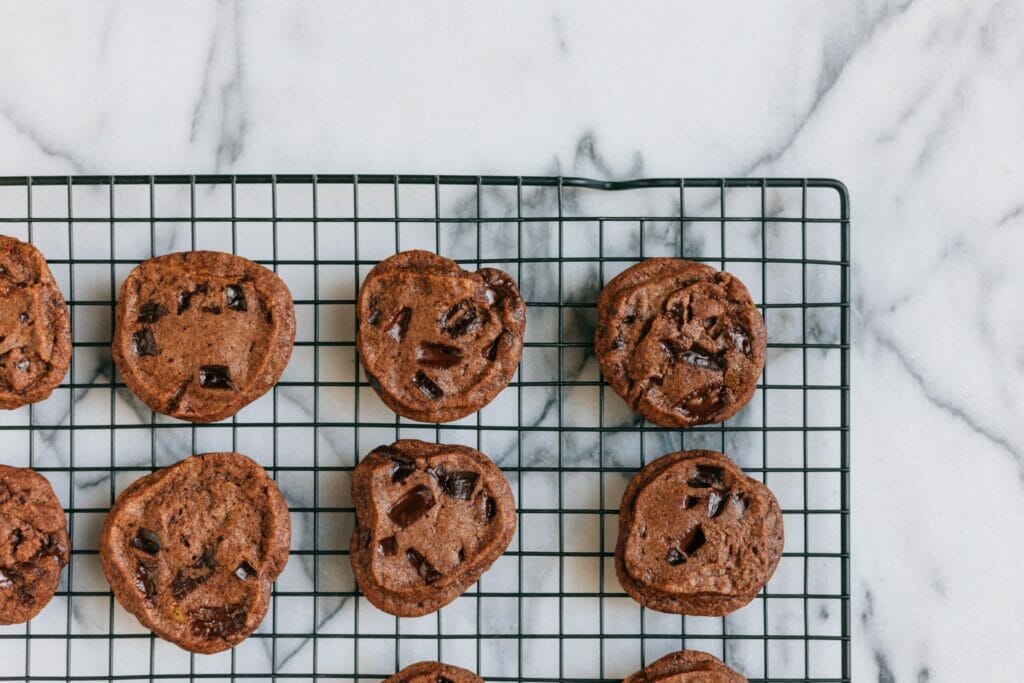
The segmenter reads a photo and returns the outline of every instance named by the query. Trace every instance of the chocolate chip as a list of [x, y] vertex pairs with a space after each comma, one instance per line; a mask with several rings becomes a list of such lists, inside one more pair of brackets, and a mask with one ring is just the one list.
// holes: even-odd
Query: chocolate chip
[[244, 582], [250, 577], [256, 575], [256, 570], [247, 562], [243, 560], [236, 568], [234, 572], [235, 576], [240, 580]]
[[461, 350], [455, 347], [446, 345], [429, 342], [422, 342], [417, 349], [417, 360], [421, 365], [431, 368], [449, 368], [458, 364], [461, 360]]
[[193, 293], [187, 291], [179, 292], [177, 307], [177, 315], [181, 314], [190, 307], [191, 300]]
[[707, 513], [708, 518], [713, 518], [722, 512], [724, 499], [722, 495], [715, 491], [709, 493]]
[[464, 335], [479, 326], [480, 318], [475, 305], [471, 299], [465, 299], [453, 305], [441, 318], [440, 323], [441, 329], [451, 337], [456, 338]]
[[682, 509], [688, 509], [694, 506], [698, 503], [700, 499], [698, 497], [689, 495], [685, 495], [682, 500]]
[[149, 555], [155, 555], [159, 552], [161, 545], [159, 537], [152, 531], [143, 527], [139, 527], [130, 542], [131, 546]]
[[0, 570], [0, 589], [5, 589], [10, 587], [14, 585], [14, 582], [8, 575], [4, 570]]
[[394, 462], [391, 473], [393, 483], [401, 483], [416, 471], [416, 465], [413, 459], [397, 453], [390, 453], [389, 456]]
[[381, 313], [379, 309], [375, 309], [371, 311], [370, 315], [367, 320], [367, 323], [372, 326], [376, 326], [380, 319]]
[[398, 548], [397, 540], [395, 536], [390, 536], [383, 539], [379, 542], [379, 547], [382, 554], [389, 557], [397, 554]]
[[435, 506], [436, 502], [430, 489], [422, 485], [418, 485], [405, 494], [390, 510], [388, 514], [390, 518], [396, 525], [400, 529], [407, 527], [417, 521], [424, 516]]
[[233, 384], [231, 379], [229, 367], [224, 365], [209, 365], [207, 366], [201, 366], [199, 371], [200, 385], [205, 388], [216, 389], [234, 389]]
[[244, 603], [238, 603], [224, 606], [211, 607], [201, 606], [190, 610], [189, 615], [191, 622], [191, 631], [194, 636], [206, 640], [217, 638], [225, 638], [240, 632], [244, 629], [247, 617]]
[[226, 307], [231, 310], [242, 312], [247, 311], [247, 303], [243, 288], [239, 285], [228, 285], [225, 290], [226, 302]]
[[138, 356], [153, 356], [157, 355], [158, 351], [153, 334], [149, 328], [143, 328], [133, 334], [133, 347], [134, 353]]
[[25, 324], [29, 322], [29, 316], [27, 312], [21, 312], [19, 315], [19, 321], [23, 324]]
[[738, 349], [745, 354], [749, 355], [751, 351], [749, 336], [743, 330], [736, 328], [731, 328], [728, 333], [734, 349]]
[[451, 471], [441, 468], [434, 472], [442, 492], [451, 497], [458, 500], [468, 500], [471, 498], [479, 477], [478, 473], [470, 471]]
[[453, 683], [455, 682], [451, 679], [444, 676], [438, 676], [435, 683]]
[[412, 310], [408, 307], [404, 307], [391, 319], [390, 324], [386, 332], [387, 336], [397, 342], [401, 342], [404, 338], [411, 318]]
[[493, 497], [487, 496], [485, 500], [484, 507], [484, 511], [485, 517], [488, 522], [492, 520], [496, 514], [496, 503]]
[[725, 387], [707, 387], [697, 390], [684, 397], [678, 409], [689, 418], [702, 419], [713, 415], [726, 407], [728, 401]]
[[444, 394], [442, 389], [422, 371], [417, 371], [413, 379], [413, 383], [425, 397], [431, 400], [439, 400]]
[[676, 566], [685, 562], [686, 562], [686, 558], [684, 554], [680, 552], [677, 548], [673, 547], [668, 550], [666, 557], [667, 562], [672, 566]]
[[220, 306], [202, 306], [200, 310], [203, 312], [212, 314], [216, 315], [220, 315], [222, 311]]
[[506, 333], [502, 332], [486, 349], [484, 352], [484, 356], [487, 360], [492, 361], [496, 360], [501, 343]]
[[149, 301], [140, 306], [137, 321], [141, 323], [153, 323], [167, 314], [166, 308], [162, 305], [153, 301]]
[[692, 350], [683, 353], [680, 359], [684, 362], [697, 368], [722, 372], [725, 368], [725, 363], [723, 358], [717, 355], [707, 355]]
[[697, 524], [684, 536], [680, 544], [681, 551], [690, 559], [705, 543], [706, 539], [700, 524]]
[[441, 578], [441, 573], [426, 559], [424, 555], [414, 548], [409, 548], [406, 552], [406, 556], [408, 560], [416, 569], [424, 583], [429, 585], [435, 582]]
[[143, 596], [151, 600], [156, 594], [156, 589], [148, 567], [140, 562], [136, 567], [134, 584]]
[[725, 473], [724, 468], [718, 466], [710, 465], [698, 464], [693, 475], [688, 482], [691, 487], [698, 488], [708, 488], [725, 489]]

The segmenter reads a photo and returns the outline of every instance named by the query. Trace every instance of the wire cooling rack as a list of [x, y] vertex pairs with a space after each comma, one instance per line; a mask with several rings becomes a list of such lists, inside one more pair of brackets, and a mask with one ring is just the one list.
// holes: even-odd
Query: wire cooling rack
[[[754, 681], [849, 681], [849, 211], [846, 190], [838, 181], [818, 179], [658, 179], [618, 182], [548, 177], [298, 175], [294, 176], [21, 177], [0, 179], [0, 232], [34, 242], [47, 256], [73, 311], [74, 355], [70, 375], [47, 402], [0, 414], [3, 463], [35, 467], [51, 480], [67, 511], [75, 548], [58, 594], [32, 623], [0, 628], [0, 680], [282, 679], [379, 680], [415, 660], [440, 658], [496, 681], [616, 680], [683, 646], [717, 654]], [[98, 563], [97, 540], [104, 515], [118, 492], [138, 476], [190, 454], [215, 450], [242, 451], [268, 467], [288, 499], [293, 519], [293, 555], [275, 587], [273, 607], [258, 632], [231, 652], [194, 656], [150, 635], [113, 600]], [[127, 273], [142, 259], [188, 248], [237, 252], [275, 269], [293, 291], [299, 325], [293, 358], [277, 388], [224, 423], [196, 425], [155, 415], [128, 391], [114, 371], [109, 351], [117, 289]], [[663, 255], [701, 260], [739, 275], [759, 303], [769, 330], [768, 363], [754, 400], [728, 423], [681, 431], [644, 424], [602, 383], [591, 345], [601, 284], [639, 259]], [[376, 610], [357, 593], [346, 551], [354, 520], [349, 494], [350, 472], [361, 455], [400, 436], [472, 444], [499, 462], [517, 494], [520, 530], [508, 551], [470, 592], [437, 614], [398, 620]], [[358, 282], [379, 259], [409, 247], [434, 250], [471, 268], [492, 264], [515, 275], [529, 304], [527, 339], [520, 371], [509, 387], [478, 414], [440, 427], [395, 418], [368, 387], [356, 359], [354, 301]], [[774, 490], [785, 513], [786, 548], [776, 574], [754, 603], [725, 618], [679, 617], [643, 609], [620, 591], [612, 563], [620, 495], [632, 474], [646, 462], [675, 449], [721, 449]]]

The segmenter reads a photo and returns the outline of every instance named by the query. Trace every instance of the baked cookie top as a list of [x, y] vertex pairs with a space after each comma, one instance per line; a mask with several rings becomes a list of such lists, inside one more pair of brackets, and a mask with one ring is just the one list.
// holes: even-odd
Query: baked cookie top
[[620, 526], [616, 554], [616, 569], [621, 584], [637, 601], [659, 611], [700, 615], [721, 615], [749, 603], [771, 577], [782, 555], [783, 543], [782, 513], [772, 492], [760, 482], [748, 477], [725, 455], [713, 451], [695, 450], [667, 454], [644, 467], [627, 486], [620, 509]]
[[526, 321], [526, 306], [513, 280], [507, 273], [491, 267], [472, 272], [461, 269], [456, 262], [429, 252], [416, 250], [399, 253], [377, 264], [367, 276], [359, 292], [357, 346], [362, 364], [371, 385], [387, 406], [402, 416], [425, 422], [447, 422], [461, 418], [485, 406], [511, 381], [521, 357]]
[[747, 679], [710, 654], [695, 650], [683, 650], [665, 656], [657, 660], [642, 670], [625, 679], [622, 683], [747, 683]]
[[0, 465], [0, 625], [26, 622], [40, 612], [57, 590], [62, 569], [69, 562], [71, 547], [64, 511], [49, 482], [35, 470]]
[[653, 423], [670, 427], [683, 427], [723, 421], [734, 415], [751, 399], [764, 366], [767, 337], [762, 318], [745, 286], [734, 276], [700, 263], [675, 258], [653, 258], [634, 265], [610, 281], [599, 295], [595, 348], [603, 375], [613, 389], [636, 411]]
[[289, 360], [295, 336], [295, 315], [290, 291], [274, 272], [242, 257], [220, 252], [200, 251], [169, 254], [144, 261], [129, 274], [121, 288], [117, 309], [117, 323], [113, 343], [113, 358], [128, 387], [153, 410], [191, 422], [213, 422], [229, 417], [270, 389], [278, 380]]
[[480, 452], [464, 446], [433, 444], [415, 440], [404, 440], [376, 449], [360, 462], [353, 473], [353, 499], [358, 523], [352, 535], [351, 554], [357, 582], [368, 599], [380, 609], [399, 616], [417, 616], [433, 612], [462, 594], [502, 554], [510, 542], [516, 526], [515, 504], [511, 490], [499, 468]]
[[484, 683], [483, 679], [466, 669], [433, 661], [422, 661], [409, 666], [390, 677], [382, 683]]
[[67, 373], [72, 351], [69, 312], [63, 296], [42, 254], [33, 245], [0, 234], [0, 408], [11, 409], [46, 399], [59, 384]]
[[284, 567], [289, 554], [290, 528], [288, 509], [275, 483], [259, 465], [239, 453], [211, 453], [194, 456], [141, 478], [121, 493], [106, 519], [100, 539], [100, 555], [104, 571], [118, 601], [144, 625], [159, 636], [193, 652], [214, 653], [236, 645], [257, 628], [268, 610], [272, 585]]

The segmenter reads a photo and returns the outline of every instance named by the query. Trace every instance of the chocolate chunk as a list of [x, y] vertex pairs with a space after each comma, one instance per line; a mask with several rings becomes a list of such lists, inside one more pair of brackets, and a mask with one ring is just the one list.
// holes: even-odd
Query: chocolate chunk
[[460, 500], [469, 500], [472, 496], [474, 490], [480, 475], [476, 472], [468, 471], [450, 471], [439, 467], [435, 472], [441, 491], [450, 497]]
[[201, 606], [190, 610], [189, 615], [191, 622], [191, 632], [195, 637], [205, 639], [224, 638], [242, 631], [245, 627], [247, 615], [244, 602], [230, 605], [213, 607]]
[[158, 351], [152, 331], [148, 328], [143, 328], [133, 334], [133, 350], [137, 356], [153, 356], [157, 355]]
[[745, 497], [741, 494], [734, 493], [729, 500], [730, 504], [736, 511], [737, 517], [742, 518], [746, 511], [747, 507], [747, 503]]
[[393, 556], [397, 554], [398, 548], [397, 540], [395, 536], [390, 536], [383, 539], [379, 542], [379, 548], [383, 555], [388, 556]]
[[214, 547], [207, 548], [191, 567], [179, 569], [171, 583], [171, 592], [175, 599], [181, 600], [212, 576], [216, 567], [214, 556]]
[[723, 510], [723, 501], [724, 499], [722, 495], [715, 491], [709, 493], [707, 513], [708, 518], [714, 518]]
[[389, 457], [393, 460], [394, 464], [391, 473], [393, 483], [401, 483], [416, 471], [415, 461], [411, 458], [397, 453], [389, 453]]
[[21, 358], [15, 365], [16, 369], [22, 372], [27, 372], [31, 365], [29, 360], [25, 358]]
[[440, 319], [440, 326], [443, 331], [453, 338], [462, 336], [471, 331], [480, 325], [480, 317], [472, 300], [464, 299], [451, 307]]
[[486, 521], [491, 521], [495, 517], [496, 511], [496, 504], [495, 500], [491, 496], [486, 496], [484, 504], [484, 513]]
[[416, 569], [424, 583], [429, 585], [435, 582], [441, 578], [441, 573], [426, 559], [424, 555], [414, 548], [409, 548], [406, 552], [406, 556], [408, 560]]
[[137, 322], [144, 323], [154, 323], [167, 314], [167, 310], [163, 305], [152, 301], [148, 301], [139, 307], [139, 313], [137, 318]]
[[202, 306], [200, 311], [207, 313], [216, 315], [220, 315], [222, 311], [220, 306]]
[[156, 589], [152, 578], [150, 574], [150, 570], [142, 562], [136, 565], [135, 576], [135, 586], [141, 592], [143, 596], [151, 600], [156, 596]]
[[156, 534], [150, 530], [142, 527], [139, 527], [130, 542], [131, 546], [149, 555], [156, 555], [159, 551], [161, 546], [160, 541]]
[[380, 319], [381, 313], [379, 309], [374, 309], [370, 314], [367, 320], [367, 323], [372, 326], [376, 326]]
[[209, 365], [207, 366], [201, 366], [199, 371], [200, 385], [205, 388], [214, 389], [234, 389], [233, 384], [231, 379], [229, 367], [224, 365]]
[[256, 571], [247, 561], [242, 561], [236, 568], [234, 572], [235, 576], [241, 581], [245, 581], [249, 578], [256, 575]]
[[711, 465], [697, 464], [694, 473], [688, 482], [691, 487], [698, 488], [706, 488], [725, 489], [725, 470], [721, 467]]
[[484, 353], [485, 358], [490, 361], [495, 361], [502, 341], [506, 333], [502, 332], [486, 349]]
[[413, 383], [420, 391], [423, 395], [432, 400], [437, 400], [443, 397], [444, 393], [442, 389], [422, 371], [417, 371], [413, 379]]
[[408, 307], [404, 307], [392, 318], [391, 323], [387, 330], [386, 334], [392, 339], [397, 342], [401, 342], [404, 338], [411, 318], [412, 310]]
[[688, 509], [694, 506], [698, 503], [700, 499], [698, 497], [690, 495], [685, 495], [682, 500], [682, 509]]
[[680, 359], [684, 362], [697, 368], [722, 372], [725, 368], [724, 360], [719, 355], [706, 355], [692, 350], [683, 353]]
[[686, 556], [675, 547], [671, 547], [667, 552], [666, 559], [670, 565], [675, 566], [686, 562]]
[[177, 308], [177, 315], [181, 314], [190, 307], [191, 300], [193, 293], [188, 291], [179, 292]]
[[427, 486], [418, 485], [405, 494], [390, 510], [388, 514], [390, 518], [400, 529], [409, 526], [424, 516], [435, 506], [436, 502], [432, 492]]
[[11, 587], [14, 585], [14, 581], [10, 577], [5, 570], [0, 569], [0, 589], [6, 589]]
[[749, 356], [751, 352], [751, 348], [749, 335], [741, 329], [735, 328], [730, 329], [728, 334], [734, 348]]
[[429, 342], [422, 342], [417, 349], [417, 361], [425, 367], [434, 368], [449, 368], [458, 364], [461, 360], [461, 352], [458, 348], [451, 346]]
[[680, 544], [681, 551], [690, 559], [705, 543], [706, 539], [704, 533], [700, 524], [697, 524], [684, 536]]
[[19, 316], [19, 323], [20, 321], [23, 325], [24, 324], [28, 323], [30, 319], [28, 313], [26, 312], [20, 312], [18, 318]]
[[226, 307], [231, 310], [242, 312], [247, 311], [247, 303], [243, 288], [239, 285], [228, 285], [225, 290], [226, 302]]

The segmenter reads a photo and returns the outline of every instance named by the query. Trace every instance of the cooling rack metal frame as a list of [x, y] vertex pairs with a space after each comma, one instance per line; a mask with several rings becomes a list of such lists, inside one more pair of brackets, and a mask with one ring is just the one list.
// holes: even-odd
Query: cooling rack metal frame
[[[71, 371], [51, 401], [1, 415], [2, 462], [33, 466], [53, 481], [66, 507], [75, 547], [55, 601], [30, 625], [0, 628], [0, 680], [305, 680], [379, 680], [417, 659], [437, 657], [478, 670], [487, 680], [615, 680], [682, 646], [708, 650], [743, 668], [752, 681], [850, 681], [849, 337], [850, 200], [843, 184], [832, 179], [668, 178], [616, 181], [553, 177], [323, 174], [0, 177], [0, 232], [36, 242], [48, 257], [72, 309], [75, 353]], [[276, 584], [272, 611], [259, 631], [236, 650], [211, 658], [192, 656], [157, 640], [126, 617], [96, 575], [98, 525], [117, 492], [133, 478], [212, 443], [235, 450], [263, 449], [262, 463], [283, 485], [298, 533], [291, 559], [299, 578]], [[127, 271], [148, 256], [190, 248], [215, 248], [240, 253], [279, 271], [293, 289], [300, 322], [294, 366], [258, 408], [216, 425], [188, 425], [144, 411], [115, 374], [108, 351], [117, 289]], [[382, 618], [359, 595], [345, 570], [352, 512], [345, 487], [357, 457], [399, 434], [474, 444], [499, 459], [517, 494], [521, 523], [516, 541], [491, 573], [451, 608], [416, 621]], [[523, 363], [500, 408], [448, 425], [419, 425], [381, 412], [358, 367], [353, 340], [355, 287], [371, 266], [390, 252], [415, 246], [433, 249], [468, 266], [497, 265], [515, 274], [527, 299], [529, 327]], [[615, 273], [652, 254], [682, 256], [741, 273], [767, 319], [770, 357], [754, 401], [730, 422], [683, 431], [660, 428], [625, 414], [595, 369], [591, 340], [597, 291]], [[674, 447], [720, 447], [778, 493], [786, 516], [787, 546], [779, 573], [740, 618], [666, 617], [637, 606], [621, 593], [611, 567], [619, 492], [636, 468]]]

